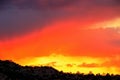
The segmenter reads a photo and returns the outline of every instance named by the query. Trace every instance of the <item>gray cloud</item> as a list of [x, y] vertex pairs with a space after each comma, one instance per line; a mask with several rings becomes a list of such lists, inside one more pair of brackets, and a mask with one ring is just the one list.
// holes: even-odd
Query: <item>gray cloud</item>
[[18, 1], [14, 0], [0, 0], [0, 10], [1, 8], [0, 15], [0, 39], [2, 39], [4, 37], [11, 37], [17, 35], [21, 35], [34, 30], [36, 29], [43, 28], [43, 26], [50, 24], [53, 20], [54, 19], [59, 20], [57, 19], [62, 18], [64, 17], [65, 19], [65, 15], [69, 15], [67, 11], [60, 10], [61, 7], [64, 7], [74, 3], [75, 1], [79, 1], [77, 0], [16, 0]]
[[13, 35], [19, 35], [17, 34], [21, 33], [19, 34], [24, 33], [27, 31], [32, 30], [34, 26], [37, 26], [34, 24], [39, 24], [39, 28], [43, 26], [45, 22], [45, 19], [41, 16], [44, 14], [42, 14], [39, 12], [38, 12], [31, 10], [20, 10], [22, 11], [15, 9], [11, 10], [13, 9], [9, 10], [7, 10], [0, 13], [0, 37], [9, 36], [11, 37]]
[[1, 0], [0, 2], [2, 6], [10, 5], [15, 6], [19, 8], [28, 8], [41, 9], [46, 9], [57, 8], [67, 6], [74, 3], [75, 2], [80, 0]]
[[[0, 0], [0, 39], [2, 39], [4, 37], [8, 37], [25, 34], [26, 33], [36, 29], [39, 29], [43, 28], [44, 25], [48, 25], [53, 21], [55, 21], [61, 19], [65, 19], [69, 17], [75, 17], [80, 18], [81, 21], [85, 20], [86, 18], [90, 18], [91, 20], [96, 17], [97, 18], [102, 18], [109, 17], [118, 16], [120, 12], [118, 9], [115, 8], [117, 7], [113, 5], [117, 5], [119, 6], [116, 8], [120, 8], [119, 7], [120, 0], [119, 2], [119, 0]], [[105, 5], [108, 7], [111, 6], [113, 7], [108, 9], [105, 8], [104, 11], [108, 10], [108, 12], [107, 13], [103, 11], [102, 10], [100, 6], [102, 6]], [[110, 9], [110, 13], [108, 15], [108, 13]], [[111, 5], [107, 6], [109, 5], [107, 4], [111, 4]], [[70, 7], [70, 11], [69, 9]]]
[[98, 5], [111, 6], [120, 6], [120, 0], [94, 0], [94, 2]]

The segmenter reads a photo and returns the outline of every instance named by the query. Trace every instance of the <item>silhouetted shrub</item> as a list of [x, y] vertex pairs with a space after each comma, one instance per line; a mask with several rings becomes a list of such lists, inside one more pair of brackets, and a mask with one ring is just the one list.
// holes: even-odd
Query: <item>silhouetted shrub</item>
[[37, 67], [39, 66], [22, 66], [11, 61], [7, 60], [4, 61], [0, 60], [0, 80], [120, 80], [120, 75], [116, 75], [110, 74], [112, 75], [108, 74], [104, 75], [97, 74], [95, 75], [91, 73], [84, 75], [86, 74], [80, 73], [75, 73], [77, 74], [69, 73], [65, 73], [61, 71], [59, 71], [51, 67], [45, 66]]

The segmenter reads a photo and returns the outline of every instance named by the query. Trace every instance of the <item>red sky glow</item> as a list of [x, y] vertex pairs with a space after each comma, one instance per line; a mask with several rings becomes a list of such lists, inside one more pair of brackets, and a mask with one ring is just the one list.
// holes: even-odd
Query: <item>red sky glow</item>
[[[80, 71], [86, 73], [90, 71], [94, 72], [95, 73], [120, 73], [120, 68], [119, 70], [120, 64], [119, 65], [120, 58], [120, 5], [119, 7], [120, 2], [116, 0], [90, 0], [92, 1], [86, 0], [61, 0], [63, 1], [57, 0], [59, 1], [51, 0], [52, 1], [47, 0], [43, 1], [44, 0], [37, 1], [39, 0], [24, 1], [26, 0], [20, 0], [16, 1], [12, 0], [10, 2], [4, 1], [2, 6], [0, 6], [1, 13], [0, 14], [0, 59], [5, 60], [12, 60], [22, 65], [43, 65], [52, 66], [58, 70], [62, 70], [66, 72], [75, 72]], [[7, 6], [9, 7], [4, 7]]]

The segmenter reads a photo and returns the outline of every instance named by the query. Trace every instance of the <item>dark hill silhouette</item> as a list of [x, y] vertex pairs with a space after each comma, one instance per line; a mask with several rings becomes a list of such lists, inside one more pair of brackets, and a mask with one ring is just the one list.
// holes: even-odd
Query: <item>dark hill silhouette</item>
[[70, 73], [64, 73], [61, 71], [59, 71], [51, 67], [45, 66], [37, 67], [39, 66], [22, 66], [11, 61], [7, 60], [4, 61], [0, 60], [0, 80], [120, 80], [120, 75], [112, 75], [108, 74], [104, 75], [105, 76], [99, 74], [95, 75], [91, 73], [86, 75], [81, 73], [82, 74], [78, 73], [74, 74]]

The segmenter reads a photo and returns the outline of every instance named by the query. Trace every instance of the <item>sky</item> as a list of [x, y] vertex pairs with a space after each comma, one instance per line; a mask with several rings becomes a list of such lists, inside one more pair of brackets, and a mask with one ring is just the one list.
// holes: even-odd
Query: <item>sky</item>
[[116, 74], [120, 73], [120, 68], [119, 70], [120, 64], [119, 65], [120, 57], [120, 1], [118, 0], [16, 0], [0, 0], [0, 59], [5, 60], [11, 60], [18, 63], [22, 65], [40, 65], [51, 66], [59, 70], [62, 70], [66, 72], [75, 72], [79, 71], [81, 72], [88, 73], [90, 70], [94, 73], [112, 73]]

